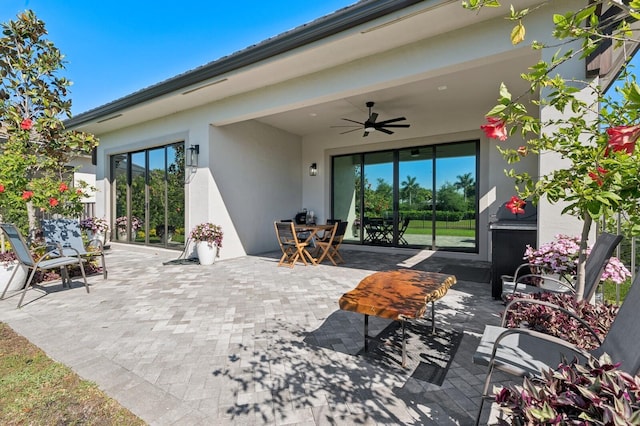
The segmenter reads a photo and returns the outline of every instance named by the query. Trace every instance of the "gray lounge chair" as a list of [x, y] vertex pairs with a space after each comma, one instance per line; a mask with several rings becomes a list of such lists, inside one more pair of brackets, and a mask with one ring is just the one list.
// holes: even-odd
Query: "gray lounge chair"
[[[490, 398], [489, 388], [493, 371], [497, 369], [515, 376], [537, 378], [542, 378], [542, 371], [556, 368], [564, 356], [568, 361], [576, 357], [583, 363], [590, 356], [599, 357], [606, 352], [613, 361], [621, 363], [620, 368], [630, 374], [635, 375], [640, 371], [640, 329], [637, 325], [640, 318], [637, 307], [640, 303], [640, 275], [637, 275], [607, 334], [599, 347], [591, 351], [587, 351], [559, 338], [524, 328], [504, 328], [505, 314], [503, 318], [502, 327], [486, 326], [478, 347], [473, 357], [474, 364], [489, 366], [482, 393], [482, 399], [475, 424], [479, 424], [484, 400]], [[600, 337], [580, 318], [574, 313], [543, 301], [530, 301], [530, 302], [558, 309], [577, 320], [600, 341]]]
[[[621, 235], [616, 235], [604, 232], [598, 236], [585, 263], [585, 277], [584, 300], [591, 300], [596, 291], [605, 267], [614, 250], [623, 238]], [[545, 291], [556, 292], [570, 292], [575, 293], [575, 289], [573, 283], [547, 275], [535, 274], [527, 274], [519, 276], [520, 271], [527, 267], [537, 265], [526, 264], [522, 264], [515, 271], [513, 277], [513, 282], [508, 281], [503, 283], [503, 291], [502, 296], [504, 300], [509, 295], [528, 294], [537, 293]], [[532, 279], [538, 279], [544, 282], [542, 286], [529, 285], [524, 283]]]
[[[31, 269], [17, 306], [20, 308], [29, 287], [32, 283], [36, 271], [41, 270], [61, 269], [63, 286], [70, 285], [70, 279], [68, 274], [67, 267], [71, 265], [78, 265], [81, 271], [87, 293], [89, 293], [89, 288], [85, 273], [83, 264], [84, 260], [80, 257], [64, 256], [60, 256], [61, 248], [59, 247], [51, 251], [47, 252], [37, 260], [33, 258], [28, 246], [18, 229], [12, 224], [0, 224], [0, 227], [9, 239], [11, 245], [20, 263]], [[4, 298], [18, 268], [15, 269], [0, 298]]]
[[79, 256], [86, 259], [91, 259], [99, 256], [101, 259], [101, 265], [104, 279], [107, 279], [108, 272], [106, 267], [104, 249], [102, 241], [98, 238], [94, 238], [85, 245], [78, 220], [70, 219], [52, 219], [48, 220], [42, 220], [42, 229], [46, 244], [54, 249], [58, 245], [62, 247], [62, 255], [67, 256]]

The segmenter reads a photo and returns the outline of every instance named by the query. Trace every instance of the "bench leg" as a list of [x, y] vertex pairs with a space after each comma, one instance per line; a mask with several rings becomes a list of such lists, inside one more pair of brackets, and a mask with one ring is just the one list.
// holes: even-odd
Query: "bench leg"
[[368, 342], [369, 338], [368, 333], [368, 329], [369, 315], [365, 314], [364, 319], [364, 348], [366, 353], [368, 350]]
[[405, 368], [406, 366], [406, 345], [405, 324], [405, 320], [401, 320], [402, 324], [402, 367]]
[[435, 306], [434, 301], [431, 302], [432, 324], [432, 328], [431, 333], [432, 335], [435, 334]]

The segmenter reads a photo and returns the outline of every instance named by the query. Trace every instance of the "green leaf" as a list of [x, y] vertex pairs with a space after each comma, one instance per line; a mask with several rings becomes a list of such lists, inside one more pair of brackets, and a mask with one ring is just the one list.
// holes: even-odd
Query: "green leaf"
[[511, 36], [511, 41], [513, 45], [516, 45], [524, 41], [525, 35], [525, 28], [522, 23], [523, 22], [518, 22], [518, 24], [512, 29]]

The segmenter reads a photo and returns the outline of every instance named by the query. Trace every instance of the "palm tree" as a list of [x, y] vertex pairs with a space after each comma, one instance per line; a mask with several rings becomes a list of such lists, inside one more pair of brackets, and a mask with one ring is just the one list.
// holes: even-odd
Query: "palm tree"
[[465, 174], [457, 176], [458, 181], [453, 186], [458, 190], [462, 189], [465, 203], [466, 203], [468, 194], [469, 196], [475, 187], [475, 180], [472, 176], [472, 173], [465, 173]]
[[410, 207], [412, 203], [412, 194], [416, 193], [419, 188], [420, 188], [420, 184], [416, 182], [417, 178], [415, 177], [407, 176], [407, 179], [401, 183], [402, 187], [403, 198], [408, 198], [409, 202]]

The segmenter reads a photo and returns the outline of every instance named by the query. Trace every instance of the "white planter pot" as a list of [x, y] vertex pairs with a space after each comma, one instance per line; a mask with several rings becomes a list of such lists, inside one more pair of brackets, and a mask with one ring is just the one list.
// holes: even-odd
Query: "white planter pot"
[[26, 282], [27, 274], [27, 268], [16, 261], [15, 263], [10, 263], [6, 265], [0, 265], [0, 293], [3, 291], [7, 284], [13, 273], [15, 268], [18, 268], [9, 288], [8, 287], [8, 291], [15, 291], [23, 289]]
[[196, 250], [200, 264], [203, 265], [210, 265], [214, 263], [217, 255], [218, 247], [216, 244], [212, 243], [211, 244], [203, 241], [197, 242]]
[[121, 241], [126, 241], [127, 239], [127, 231], [125, 230], [118, 230], [117, 233], [117, 239]]
[[87, 232], [87, 237], [89, 241], [96, 239], [103, 243], [104, 244], [106, 244], [106, 232], [103, 231], [94, 233], [93, 231], [87, 229], [86, 234]]

